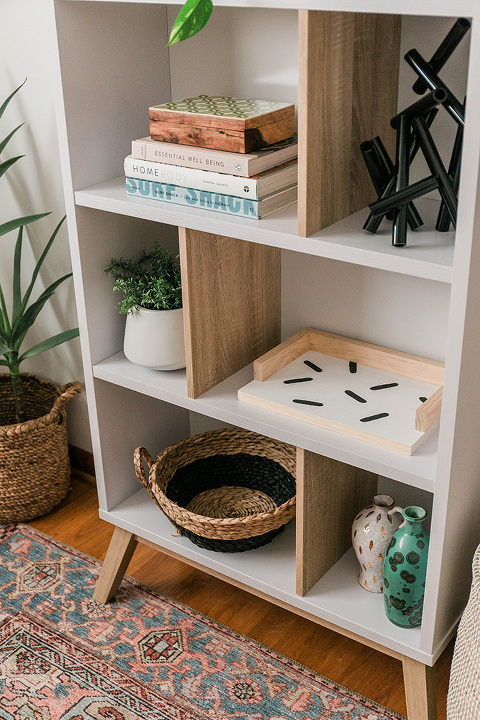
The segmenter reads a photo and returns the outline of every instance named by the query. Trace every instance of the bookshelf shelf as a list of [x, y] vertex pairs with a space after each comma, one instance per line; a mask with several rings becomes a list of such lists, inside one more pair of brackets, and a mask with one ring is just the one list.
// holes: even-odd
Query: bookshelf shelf
[[402, 654], [408, 653], [421, 662], [427, 659], [420, 646], [420, 631], [416, 629], [405, 630], [392, 625], [383, 614], [383, 596], [364, 592], [357, 581], [357, 565], [353, 550], [347, 552], [303, 598], [295, 594], [295, 524], [291, 523], [273, 542], [248, 553], [228, 554], [217, 553], [199, 548], [183, 537], [173, 535], [172, 526], [144, 489], [140, 489], [110, 511], [100, 511], [102, 518], [159, 546], [183, 559], [222, 576], [233, 583], [248, 587], [270, 598], [343, 628], [349, 632], [364, 636], [373, 642], [386, 645], [394, 652]]
[[439, 205], [437, 200], [423, 199], [416, 203], [425, 221], [425, 228], [409, 235], [409, 244], [404, 248], [391, 247], [389, 227], [381, 230], [375, 236], [361, 230], [368, 213], [367, 209], [360, 211], [306, 238], [297, 236], [297, 205], [292, 205], [260, 220], [247, 220], [205, 210], [187, 208], [160, 201], [128, 197], [125, 188], [125, 177], [119, 177], [76, 191], [75, 198], [77, 205], [148, 220], [239, 239], [340, 261], [451, 284], [454, 253], [455, 232], [439, 233], [433, 229]]
[[240, 402], [237, 398], [237, 391], [254, 378], [251, 365], [244, 368], [196, 399], [188, 397], [185, 371], [159, 372], [136, 366], [126, 359], [122, 351], [94, 365], [94, 377], [120, 386], [179, 406], [226, 423], [239, 426], [277, 439], [313, 452], [399, 481], [434, 493], [437, 456], [438, 433], [434, 434], [413, 456], [407, 456], [331, 432], [285, 416]]
[[[389, 3], [388, 8], [379, 0], [363, 0], [361, 10], [366, 13], [380, 13], [447, 17], [470, 16], [474, 14], [474, 0], [456, 0], [454, 8], [451, 0], [425, 0], [420, 4], [414, 0], [395, 0]], [[358, 0], [319, 0], [315, 2], [306, 3], [301, 0], [216, 0], [215, 5], [220, 6], [250, 8], [291, 9], [295, 10], [305, 8], [320, 10], [346, 12], [359, 12]], [[143, 0], [144, 4], [178, 5], [178, 0]], [[67, 0], [71, 2], [117, 2], [117, 0]], [[127, 4], [137, 0], [124, 0]]]

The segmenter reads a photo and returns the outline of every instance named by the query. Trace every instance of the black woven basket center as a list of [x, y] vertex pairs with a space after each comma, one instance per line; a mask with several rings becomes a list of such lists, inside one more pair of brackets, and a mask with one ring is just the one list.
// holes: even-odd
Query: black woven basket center
[[296, 489], [294, 477], [278, 463], [268, 458], [242, 453], [231, 455], [218, 454], [214, 456], [196, 460], [176, 471], [169, 482], [165, 492], [167, 497], [181, 507], [186, 507], [195, 496], [202, 492], [227, 485], [244, 487], [262, 491], [271, 497], [279, 507], [295, 495]]

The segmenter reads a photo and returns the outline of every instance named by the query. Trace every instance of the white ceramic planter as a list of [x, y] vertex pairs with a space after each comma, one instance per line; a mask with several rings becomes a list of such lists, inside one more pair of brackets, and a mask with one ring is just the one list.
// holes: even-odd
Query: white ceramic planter
[[124, 342], [124, 352], [127, 359], [136, 364], [156, 370], [175, 370], [185, 367], [185, 353], [183, 327], [183, 308], [172, 310], [152, 310], [138, 307], [127, 315]]

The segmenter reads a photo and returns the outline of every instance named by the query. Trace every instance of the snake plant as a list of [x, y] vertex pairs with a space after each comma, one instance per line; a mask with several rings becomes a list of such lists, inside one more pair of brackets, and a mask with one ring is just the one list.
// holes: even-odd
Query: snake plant
[[[65, 218], [62, 218], [47, 242], [35, 266], [29, 282], [24, 292], [22, 290], [21, 271], [23, 234], [26, 226], [50, 214], [50, 212], [25, 216], [0, 223], [0, 237], [16, 230], [17, 234], [13, 262], [12, 285], [12, 296], [8, 304], [0, 281], [0, 365], [5, 366], [10, 374], [15, 403], [16, 421], [21, 423], [26, 419], [25, 406], [19, 367], [23, 360], [37, 355], [77, 336], [78, 328], [65, 331], [50, 337], [22, 352], [23, 344], [28, 331], [35, 322], [40, 312], [59, 285], [73, 274], [69, 273], [54, 282], [32, 300], [32, 295], [39, 272]], [[0, 177], [23, 156], [19, 155], [0, 162]], [[23, 82], [0, 106], [0, 119], [14, 96], [24, 84]], [[12, 137], [23, 124], [23, 122], [7, 135], [0, 143], [0, 155]]]

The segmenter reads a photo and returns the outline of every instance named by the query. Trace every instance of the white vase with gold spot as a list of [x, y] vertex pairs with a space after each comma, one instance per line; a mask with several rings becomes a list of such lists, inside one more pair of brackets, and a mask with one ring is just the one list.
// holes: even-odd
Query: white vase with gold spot
[[398, 528], [402, 521], [402, 508], [396, 506], [393, 498], [388, 495], [376, 495], [373, 499], [373, 504], [365, 508], [356, 516], [352, 526], [352, 542], [360, 567], [360, 572], [358, 578], [360, 585], [369, 592], [383, 593], [383, 580], [384, 560], [391, 538]]

